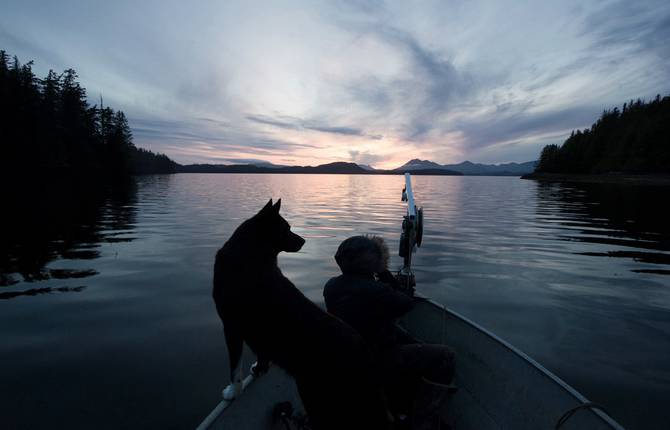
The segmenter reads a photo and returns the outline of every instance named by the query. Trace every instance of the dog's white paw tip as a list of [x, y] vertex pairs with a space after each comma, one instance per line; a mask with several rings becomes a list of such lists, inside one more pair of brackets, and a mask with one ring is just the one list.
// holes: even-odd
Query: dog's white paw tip
[[260, 366], [258, 362], [256, 362], [251, 366], [250, 370], [251, 374], [255, 377], [260, 376], [264, 374], [268, 371], [268, 368], [267, 363], [264, 367]]
[[239, 394], [241, 392], [241, 388], [242, 386], [241, 382], [237, 382], [239, 383], [233, 383], [227, 386], [222, 392], [222, 396], [224, 400], [232, 400], [236, 398]]

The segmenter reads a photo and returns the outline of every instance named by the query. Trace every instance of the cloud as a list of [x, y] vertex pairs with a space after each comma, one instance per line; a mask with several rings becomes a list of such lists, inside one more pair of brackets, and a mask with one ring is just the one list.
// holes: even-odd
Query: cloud
[[372, 166], [382, 161], [386, 160], [386, 157], [371, 153], [367, 151], [349, 150], [350, 160], [355, 163], [360, 164]]
[[291, 1], [291, 5], [270, 3], [260, 8], [242, 1], [202, 1], [196, 9], [180, 1], [164, 4], [117, 2], [84, 9], [74, 0], [37, 6], [30, 0], [6, 0], [0, 20], [0, 46], [25, 61], [36, 59], [35, 71], [42, 76], [49, 69], [76, 68], [93, 102], [102, 93], [108, 105], [126, 111], [138, 145], [165, 152], [180, 162], [261, 159], [281, 163], [311, 164], [348, 159], [363, 163], [403, 164], [408, 153], [443, 163], [489, 157], [485, 161], [526, 161], [546, 143], [560, 143], [571, 129], [590, 125], [602, 110], [630, 99], [670, 93], [670, 4], [666, 1], [578, 1], [521, 3], [475, 2], [424, 2], [419, 5], [378, 0], [330, 2]]
[[266, 125], [268, 125], [285, 129], [298, 130], [303, 127], [299, 124], [297, 119], [292, 119], [293, 122], [282, 120], [275, 119], [270, 117], [259, 115], [247, 115], [246, 118], [247, 120]]
[[594, 40], [594, 47], [601, 48], [627, 47], [631, 50], [645, 50], [657, 53], [666, 58], [670, 52], [670, 47], [667, 42], [670, 38], [670, 9], [665, 2], [632, 2], [622, 0], [607, 3], [591, 13], [587, 14], [583, 21], [582, 35], [593, 36]]
[[277, 157], [284, 156], [299, 150], [314, 150], [320, 147], [308, 143], [296, 142], [280, 139], [251, 130], [230, 126], [229, 124], [207, 119], [173, 120], [146, 118], [135, 118], [130, 121], [136, 142], [140, 142], [145, 146], [155, 151], [167, 152], [178, 161], [186, 163], [190, 162], [189, 157], [200, 162], [206, 162], [205, 156], [218, 160], [226, 160], [245, 157], [231, 157], [227, 154], [233, 153], [261, 155], [265, 157]]
[[572, 129], [589, 126], [593, 120], [602, 110], [595, 106], [581, 105], [534, 112], [529, 105], [516, 108], [508, 106], [505, 110], [492, 109], [487, 113], [471, 118], [466, 118], [454, 124], [454, 128], [463, 134], [469, 148], [474, 150], [499, 143], [523, 140], [536, 135], [543, 135], [549, 132], [568, 132]]
[[377, 111], [381, 115], [393, 118], [396, 122], [395, 129], [403, 140], [420, 141], [433, 131], [441, 127], [444, 117], [459, 100], [467, 97], [474, 87], [474, 82], [466, 71], [460, 71], [443, 55], [426, 47], [411, 33], [381, 22], [371, 26], [357, 22], [344, 22], [340, 25], [346, 30], [360, 33], [359, 39], [370, 38], [390, 47], [404, 62], [399, 74], [388, 79], [382, 79], [374, 75], [367, 75], [345, 83], [344, 88], [357, 104]]
[[[28, 38], [21, 37], [5, 29], [0, 22], [0, 41], [2, 41], [1, 49], [6, 50], [11, 47], [14, 52], [7, 52], [7, 54], [20, 56], [20, 54], [28, 55], [28, 58], [20, 58], [21, 61], [25, 62], [39, 58], [39, 62], [33, 69], [39, 74], [45, 75], [49, 68], [57, 70], [72, 67], [64, 61], [63, 57], [53, 52], [41, 45], [32, 41]], [[45, 67], [41, 63], [51, 64], [51, 67]]]
[[326, 133], [350, 136], [356, 136], [363, 137], [375, 140], [379, 140], [384, 137], [380, 135], [368, 134], [362, 129], [352, 127], [340, 126], [320, 125], [318, 121], [312, 120], [303, 120], [296, 118], [285, 117], [277, 118], [261, 115], [247, 115], [246, 119], [253, 122], [289, 130], [308, 130]]
[[[373, 75], [352, 81], [347, 89], [359, 104], [393, 116], [399, 125], [397, 129], [401, 138], [434, 147], [439, 141], [466, 154], [478, 154], [490, 147], [498, 149], [505, 146], [517, 156], [523, 151], [510, 149], [515, 145], [526, 146], [527, 159], [535, 158], [532, 154], [550, 139], [559, 144], [572, 129], [589, 126], [604, 109], [623, 102], [629, 93], [638, 95], [658, 82], [663, 87], [653, 93], [667, 91], [667, 66], [670, 61], [667, 54], [670, 29], [669, 21], [670, 7], [659, 3], [655, 8], [645, 4], [616, 2], [596, 11], [589, 4], [583, 11], [587, 18], [577, 20], [576, 28], [585, 28], [569, 55], [542, 55], [560, 47], [542, 46], [542, 53], [503, 72], [478, 73], [476, 64], [461, 63], [458, 67], [442, 50], [427, 47], [414, 32], [386, 23], [358, 22], [350, 27], [358, 28], [364, 36], [375, 37], [394, 47], [406, 60], [408, 73], [393, 80], [383, 80]], [[571, 16], [564, 25], [569, 30]], [[457, 141], [450, 140], [449, 136], [458, 136]], [[644, 58], [655, 53], [656, 59]], [[524, 50], [522, 44], [515, 49]]]
[[365, 136], [364, 132], [360, 129], [348, 127], [328, 126], [317, 126], [319, 125], [307, 126], [307, 125], [303, 127], [309, 130], [319, 131], [325, 133], [329, 133], [340, 134], [350, 136]]
[[[427, 120], [446, 112], [453, 98], [465, 96], [472, 85], [471, 81], [467, 79], [464, 73], [457, 71], [450, 61], [425, 47], [415, 38], [408, 33], [392, 27], [383, 27], [377, 30], [381, 36], [389, 42], [402, 48], [407, 54], [411, 60], [411, 65], [413, 70], [412, 77], [402, 82], [408, 94], [416, 91], [420, 91], [421, 96], [418, 108], [414, 115], [415, 122], [419, 116], [425, 116]], [[424, 129], [426, 121], [422, 120], [418, 123], [418, 128]]]

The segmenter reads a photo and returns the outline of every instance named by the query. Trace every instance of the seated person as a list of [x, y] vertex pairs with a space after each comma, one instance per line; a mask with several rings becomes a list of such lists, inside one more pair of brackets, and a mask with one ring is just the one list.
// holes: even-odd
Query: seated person
[[381, 237], [353, 236], [340, 243], [335, 259], [343, 274], [329, 280], [324, 287], [324, 297], [328, 312], [340, 318], [359, 332], [370, 345], [381, 376], [390, 407], [396, 416], [409, 414], [411, 429], [424, 429], [437, 428], [439, 408], [447, 393], [445, 386], [451, 382], [454, 372], [454, 355], [446, 346], [417, 343], [407, 336], [396, 324], [396, 319], [409, 311], [413, 306], [414, 298], [402, 291], [400, 283], [388, 270], [389, 250]]

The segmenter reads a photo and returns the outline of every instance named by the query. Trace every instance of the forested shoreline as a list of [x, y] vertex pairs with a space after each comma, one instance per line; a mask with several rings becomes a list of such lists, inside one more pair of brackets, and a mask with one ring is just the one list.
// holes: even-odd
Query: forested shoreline
[[167, 157], [135, 146], [125, 113], [103, 105], [103, 100], [92, 106], [88, 103], [86, 91], [77, 80], [77, 74], [74, 69], [68, 69], [59, 74], [51, 69], [45, 78], [38, 78], [32, 71], [33, 60], [22, 65], [15, 55], [12, 60], [5, 51], [0, 51], [0, 126], [2, 137], [0, 162], [4, 173], [13, 172], [34, 174], [43, 173], [62, 175], [83, 174], [92, 179], [109, 179], [114, 180], [131, 175], [176, 172], [178, 164]]
[[562, 174], [597, 174], [616, 173], [639, 174], [670, 174], [670, 96], [662, 97], [658, 95], [653, 100], [646, 102], [640, 99], [623, 104], [621, 111], [617, 106], [611, 110], [605, 110], [597, 121], [588, 129], [573, 131], [569, 138], [560, 146], [555, 144], [544, 146], [535, 173]]
[[[103, 100], [91, 106], [88, 101], [86, 91], [77, 80], [78, 76], [74, 69], [68, 69], [59, 74], [51, 69], [45, 78], [38, 78], [32, 71], [32, 60], [22, 65], [15, 55], [12, 59], [4, 50], [0, 50], [0, 128], [2, 135], [0, 146], [0, 164], [4, 173], [41, 173], [61, 175], [82, 174], [92, 178], [116, 179], [129, 175], [186, 172], [204, 170], [210, 172], [250, 172], [285, 173], [279, 169], [265, 169], [255, 166], [181, 166], [166, 156], [135, 146], [127, 118], [123, 112], [103, 105]], [[638, 174], [670, 174], [670, 96], [659, 96], [648, 102], [639, 99], [603, 112], [600, 118], [588, 129], [574, 131], [561, 145], [554, 144], [543, 147], [535, 174], [570, 174], [587, 175], [613, 173]], [[321, 173], [329, 164], [310, 169], [302, 168], [299, 173]], [[348, 168], [341, 172], [357, 173]], [[299, 169], [293, 165], [287, 172]]]

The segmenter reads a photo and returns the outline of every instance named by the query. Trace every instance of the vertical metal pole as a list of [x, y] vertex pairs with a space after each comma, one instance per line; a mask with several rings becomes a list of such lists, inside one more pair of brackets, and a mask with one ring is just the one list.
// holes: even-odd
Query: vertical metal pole
[[407, 198], [408, 205], [407, 210], [407, 215], [411, 218], [416, 217], [416, 208], [412, 189], [411, 178], [410, 173], [405, 173], [405, 187]]

